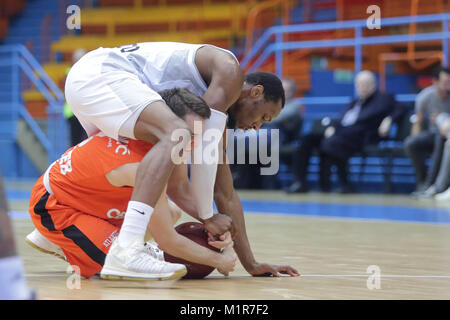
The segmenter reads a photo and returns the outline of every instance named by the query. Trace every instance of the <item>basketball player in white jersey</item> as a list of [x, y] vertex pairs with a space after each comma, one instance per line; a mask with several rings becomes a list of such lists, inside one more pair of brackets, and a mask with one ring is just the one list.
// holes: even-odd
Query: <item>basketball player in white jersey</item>
[[[65, 92], [67, 101], [89, 136], [100, 131], [115, 139], [122, 137], [148, 141], [154, 145], [139, 165], [134, 189], [118, 239], [117, 251], [107, 253], [123, 258], [123, 264], [114, 267], [124, 273], [128, 267], [127, 256], [133, 251], [129, 247], [134, 243], [143, 243], [144, 234], [154, 207], [174, 166], [171, 156], [173, 148], [180, 145], [180, 141], [171, 140], [173, 131], [180, 129], [186, 133], [181, 142], [187, 144], [192, 133], [186, 123], [174, 114], [166, 105], [156, 91], [178, 87], [185, 88], [204, 99], [211, 108], [211, 117], [205, 121], [204, 131], [215, 129], [223, 133], [226, 125], [244, 129], [257, 129], [264, 123], [278, 116], [284, 104], [284, 93], [281, 82], [274, 74], [256, 73], [244, 76], [236, 57], [230, 52], [215, 46], [165, 42], [155, 43], [140, 43], [114, 48], [102, 48], [89, 52], [73, 66], [66, 80]], [[232, 228], [234, 235], [235, 251], [246, 270], [253, 275], [271, 275], [278, 276], [282, 273], [298, 275], [297, 271], [288, 266], [279, 266], [256, 262], [247, 237], [241, 203], [233, 187], [232, 177], [228, 165], [223, 161], [223, 165], [204, 163], [191, 165], [191, 179], [198, 205], [196, 209], [206, 228], [213, 234], [222, 234]], [[220, 141], [203, 137], [203, 147], [213, 147], [216, 151]], [[142, 272], [151, 275], [153, 266], [150, 255]], [[220, 214], [213, 214], [213, 201], [216, 202]], [[136, 237], [143, 240], [136, 242]]]

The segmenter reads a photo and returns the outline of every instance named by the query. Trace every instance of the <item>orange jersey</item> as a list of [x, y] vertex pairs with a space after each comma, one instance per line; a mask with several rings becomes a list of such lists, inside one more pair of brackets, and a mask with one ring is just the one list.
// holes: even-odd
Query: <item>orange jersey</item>
[[127, 163], [140, 162], [153, 145], [146, 142], [130, 139], [121, 139], [117, 141], [100, 133], [87, 139], [64, 153], [48, 170], [48, 184], [51, 192], [59, 204], [70, 207], [82, 212], [104, 219], [123, 219], [129, 201], [134, 187], [117, 187], [110, 184], [105, 175], [112, 170]]

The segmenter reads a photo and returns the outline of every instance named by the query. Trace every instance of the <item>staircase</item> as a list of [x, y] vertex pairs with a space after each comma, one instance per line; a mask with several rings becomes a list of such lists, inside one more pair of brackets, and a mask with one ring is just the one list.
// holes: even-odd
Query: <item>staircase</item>
[[[57, 31], [59, 22], [59, 15], [61, 8], [60, 6], [62, 2], [57, 0], [27, 0], [25, 6], [25, 7], [21, 14], [10, 22], [8, 36], [4, 39], [3, 44], [24, 44], [28, 49], [36, 58], [39, 62], [45, 62], [49, 60], [48, 52], [50, 42], [58, 39], [59, 35]], [[47, 30], [46, 29], [46, 21], [44, 21], [46, 16], [51, 16], [51, 23]], [[50, 32], [43, 32], [48, 30], [53, 30]]]
[[[54, 157], [55, 148], [52, 144], [54, 139], [47, 134], [49, 127], [55, 127], [47, 120], [47, 110], [49, 106], [49, 101], [41, 96], [41, 111], [32, 115], [25, 109], [21, 92], [28, 89], [36, 89], [31, 80], [32, 76], [38, 84], [44, 87], [42, 77], [36, 67], [40, 67], [36, 60], [48, 61], [49, 57], [50, 42], [58, 38], [57, 30], [59, 5], [63, 2], [56, 0], [30, 0], [22, 2], [21, 11], [17, 11], [13, 19], [9, 19], [8, 28], [0, 48], [0, 102], [0, 130], [1, 140], [0, 144], [4, 153], [1, 170], [5, 176], [18, 177], [40, 175], [48, 165], [49, 157]], [[28, 57], [23, 56], [23, 50], [18, 49], [17, 44], [26, 46], [34, 56], [33, 58], [28, 52]], [[17, 6], [21, 1], [12, 0], [11, 5]], [[60, 136], [65, 136], [63, 131]], [[18, 64], [23, 64], [22, 68]]]
[[[62, 116], [63, 96], [61, 92], [45, 73], [37, 61], [23, 45], [2, 45], [0, 49], [0, 74], [5, 75], [0, 83], [1, 92], [0, 99], [0, 148], [2, 152], [1, 170], [3, 175], [14, 178], [41, 175], [50, 162], [56, 160], [67, 146], [67, 137], [64, 120]], [[41, 126], [29, 113], [25, 107], [21, 95], [21, 85], [26, 79], [34, 84], [45, 96], [46, 109], [49, 116], [45, 120], [41, 120]]]
[[29, 158], [33, 164], [40, 172], [44, 172], [49, 164], [47, 151], [31, 127], [23, 118], [19, 118], [17, 124], [17, 136], [16, 141], [17, 143], [23, 151]]

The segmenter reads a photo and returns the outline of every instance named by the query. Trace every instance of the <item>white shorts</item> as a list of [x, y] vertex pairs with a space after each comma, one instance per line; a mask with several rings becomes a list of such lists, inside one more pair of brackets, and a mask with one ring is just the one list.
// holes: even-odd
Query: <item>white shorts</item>
[[121, 136], [134, 139], [134, 126], [140, 114], [145, 107], [154, 101], [163, 100], [159, 94], [144, 84], [139, 78], [137, 72], [125, 59], [117, 60], [117, 57], [111, 58], [109, 49], [99, 48], [83, 56], [71, 69], [67, 77], [65, 87], [65, 94], [67, 102], [85, 130], [89, 137], [101, 131], [111, 138], [117, 139]]

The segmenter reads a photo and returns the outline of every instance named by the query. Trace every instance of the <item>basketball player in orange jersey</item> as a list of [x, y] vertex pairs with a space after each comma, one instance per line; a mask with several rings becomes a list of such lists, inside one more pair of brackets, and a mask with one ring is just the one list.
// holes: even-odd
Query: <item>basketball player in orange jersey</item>
[[[98, 133], [69, 150], [46, 171], [33, 188], [30, 203], [30, 214], [37, 230], [27, 237], [27, 242], [36, 248], [57, 254], [68, 261], [83, 276], [88, 278], [100, 272], [101, 277], [105, 279], [143, 280], [152, 279], [168, 280], [180, 278], [187, 273], [184, 265], [165, 262], [161, 251], [149, 244], [133, 244], [132, 248], [137, 248], [131, 255], [124, 257], [129, 268], [125, 273], [116, 268], [118, 264], [114, 256], [107, 256], [108, 251], [119, 245], [117, 238], [134, 184], [139, 163], [153, 145], [143, 141], [128, 139], [115, 140]], [[203, 247], [177, 233], [173, 226], [181, 214], [181, 210], [173, 203], [169, 203], [164, 190], [156, 205], [151, 220], [149, 231], [161, 248], [171, 254], [193, 262], [213, 266], [226, 275], [233, 270], [237, 258], [232, 248], [231, 236], [229, 232], [219, 241], [210, 241], [211, 245], [224, 249], [221, 254]], [[161, 95], [172, 110], [193, 128], [195, 121], [202, 122], [211, 115], [209, 108], [203, 100], [184, 89], [164, 90]], [[189, 184], [186, 164], [174, 167], [169, 183], [177, 185], [185, 198], [184, 206], [196, 210]], [[152, 274], [143, 273], [142, 266], [149, 257], [153, 257], [154, 270], [159, 271]], [[145, 225], [135, 226], [146, 230]]]
[[[128, 250], [136, 237], [143, 241], [144, 233], [134, 225], [147, 225], [154, 208], [174, 166], [171, 156], [172, 149], [179, 143], [171, 139], [172, 133], [181, 128], [190, 136], [188, 125], [168, 108], [157, 92], [161, 90], [177, 87], [187, 88], [193, 93], [204, 98], [211, 110], [211, 117], [205, 121], [204, 132], [213, 129], [223, 132], [226, 125], [232, 128], [257, 129], [263, 124], [278, 116], [285, 102], [284, 93], [281, 82], [275, 75], [261, 72], [244, 75], [235, 56], [229, 51], [213, 46], [166, 42], [156, 43], [140, 43], [113, 48], [100, 48], [88, 53], [73, 66], [67, 78], [65, 88], [66, 98], [74, 113], [90, 136], [100, 131], [113, 138], [125, 137], [149, 142], [155, 145], [140, 163], [134, 189], [126, 211], [124, 221], [119, 238], [120, 250]], [[191, 165], [191, 181], [198, 206], [198, 214], [203, 219], [206, 229], [214, 234], [221, 234], [233, 227], [235, 249], [243, 266], [251, 275], [270, 275], [279, 276], [281, 272], [297, 275], [292, 269], [281, 266], [257, 262], [251, 250], [246, 231], [242, 207], [238, 196], [234, 189], [231, 173], [227, 163], [220, 164], [202, 162]], [[220, 139], [209, 139], [204, 135], [201, 142], [205, 148], [217, 150]], [[221, 214], [213, 214], [213, 201]], [[108, 255], [116, 255], [116, 250], [110, 250]], [[151, 263], [145, 272], [151, 273]]]

